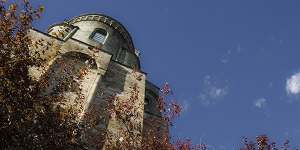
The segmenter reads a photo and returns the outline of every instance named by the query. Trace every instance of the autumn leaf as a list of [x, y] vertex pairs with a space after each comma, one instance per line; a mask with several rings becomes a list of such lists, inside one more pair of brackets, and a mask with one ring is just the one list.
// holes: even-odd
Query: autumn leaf
[[132, 73], [134, 73], [138, 71], [138, 70], [135, 66], [132, 70]]
[[21, 13], [19, 16], [20, 19], [24, 19], [25, 15], [24, 17], [24, 14]]
[[65, 114], [64, 113], [63, 111], [60, 111], [60, 114], [61, 116]]
[[63, 37], [64, 37], [64, 36], [63, 32], [59, 32], [59, 35]]
[[44, 9], [44, 6], [41, 4], [40, 3], [39, 8], [41, 11]]
[[144, 75], [140, 74], [135, 76], [136, 80], [141, 81], [142, 80], [142, 76]]
[[93, 50], [94, 54], [95, 53], [99, 52], [99, 50], [98, 46], [94, 46], [92, 50]]

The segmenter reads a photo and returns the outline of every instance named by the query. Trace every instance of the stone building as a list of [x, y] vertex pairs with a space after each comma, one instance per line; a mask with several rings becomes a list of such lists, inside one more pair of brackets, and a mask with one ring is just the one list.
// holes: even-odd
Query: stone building
[[[70, 60], [72, 59], [71, 55], [75, 52], [81, 56], [79, 61], [82, 65], [93, 53], [91, 47], [98, 46], [100, 51], [99, 51], [95, 60], [95, 64], [91, 67], [91, 71], [83, 82], [83, 86], [86, 102], [86, 109], [90, 107], [91, 104], [95, 104], [100, 110], [104, 108], [105, 101], [97, 96], [99, 92], [104, 91], [107, 93], [115, 93], [120, 98], [128, 96], [132, 84], [135, 80], [131, 73], [133, 68], [141, 70], [141, 66], [139, 58], [140, 52], [136, 50], [130, 34], [122, 24], [113, 18], [103, 14], [90, 13], [77, 16], [69, 20], [62, 22], [53, 24], [44, 32], [33, 29], [29, 34], [34, 41], [42, 38], [46, 41], [52, 41], [56, 47], [59, 47], [59, 52], [60, 54], [56, 59], [60, 57], [65, 57]], [[146, 80], [147, 74], [143, 71], [139, 71], [142, 76], [137, 86], [139, 91], [138, 100], [144, 104], [144, 108], [141, 108], [140, 113], [144, 115], [137, 119], [142, 127], [143, 125], [143, 116], [147, 118], [152, 116], [159, 117], [161, 116], [161, 112], [157, 109], [156, 104], [159, 92], [159, 88], [157, 86]], [[119, 129], [119, 124], [111, 120], [108, 122], [108, 128], [112, 131]], [[56, 55], [51, 51], [55, 47], [47, 46], [46, 55]], [[33, 69], [31, 70], [32, 76], [38, 77], [41, 73], [38, 71]], [[49, 65], [53, 62], [49, 61]]]

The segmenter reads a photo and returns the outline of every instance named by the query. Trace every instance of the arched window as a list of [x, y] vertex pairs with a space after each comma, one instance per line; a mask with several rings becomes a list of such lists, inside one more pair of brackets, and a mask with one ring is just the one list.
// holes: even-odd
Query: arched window
[[99, 29], [95, 29], [91, 35], [90, 38], [95, 41], [100, 43], [103, 44], [106, 38], [107, 34], [107, 32], [105, 30], [101, 29], [97, 28]]
[[149, 107], [150, 103], [150, 99], [146, 98], [144, 100], [145, 105], [148, 105]]

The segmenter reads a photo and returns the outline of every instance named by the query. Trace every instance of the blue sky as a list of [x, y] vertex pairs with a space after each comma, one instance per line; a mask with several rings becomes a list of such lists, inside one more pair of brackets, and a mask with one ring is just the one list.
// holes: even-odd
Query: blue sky
[[248, 136], [249, 140], [255, 140], [256, 134], [267, 134], [270, 140], [274, 140], [279, 148], [285, 139], [289, 139], [292, 147], [300, 147], [300, 122], [299, 118], [300, 108], [300, 58], [300, 1], [260, 0], [247, 1], [243, 0], [191, 0], [187, 1], [171, 0], [155, 0], [151, 1], [143, 0], [91, 0], [83, 1], [75, 0], [69, 1], [63, 0], [59, 1], [55, 0], [47, 1], [31, 0], [31, 5], [36, 6], [40, 3], [44, 4], [45, 9], [39, 20], [35, 23], [35, 28], [44, 31], [50, 25], [76, 16], [85, 13], [95, 12], [105, 14], [114, 18], [123, 24], [132, 36], [135, 46], [141, 53], [140, 57], [142, 70], [148, 73], [147, 79], [157, 85], [163, 86], [165, 82], [169, 83], [171, 88], [175, 94], [172, 97], [183, 105], [183, 111], [180, 117], [175, 119], [174, 124], [170, 131], [173, 135], [173, 139], [190, 137], [195, 143], [204, 142], [216, 149], [236, 149], [242, 146], [242, 136]]

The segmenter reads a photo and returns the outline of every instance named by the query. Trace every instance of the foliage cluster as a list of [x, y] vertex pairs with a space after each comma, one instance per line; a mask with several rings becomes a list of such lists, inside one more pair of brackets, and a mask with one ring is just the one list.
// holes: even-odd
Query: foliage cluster
[[[39, 18], [44, 8], [41, 4], [35, 9], [25, 0], [19, 3], [14, 2], [6, 8], [6, 0], [1, 0], [0, 11], [1, 11], [0, 24], [0, 136], [0, 149], [14, 149], [18, 148], [29, 149], [100, 149], [104, 148], [109, 149], [174, 149], [179, 150], [202, 149], [208, 149], [206, 144], [203, 143], [194, 145], [190, 139], [182, 140], [178, 139], [172, 145], [168, 132], [168, 126], [172, 126], [172, 119], [180, 114], [181, 106], [167, 96], [173, 94], [167, 82], [160, 91], [161, 95], [158, 99], [157, 107], [161, 110], [164, 116], [154, 116], [145, 118], [142, 113], [144, 106], [143, 102], [138, 101], [139, 92], [137, 86], [142, 77], [137, 68], [133, 68], [132, 75], [135, 79], [129, 95], [126, 99], [122, 99], [114, 94], [107, 94], [99, 91], [99, 95], [105, 102], [105, 110], [99, 110], [94, 104], [90, 109], [86, 110], [85, 105], [85, 96], [82, 87], [82, 82], [89, 73], [91, 66], [93, 66], [95, 57], [99, 51], [97, 47], [92, 48], [94, 54], [87, 59], [84, 63], [80, 63], [78, 54], [72, 54], [72, 59], [60, 55], [59, 51], [59, 47], [55, 46], [52, 41], [46, 41], [42, 38], [37, 41], [32, 41], [27, 34], [32, 27], [32, 23]], [[275, 149], [275, 143], [267, 144], [268, 140], [266, 135], [260, 135], [256, 137], [257, 145], [257, 149]], [[112, 120], [121, 124], [117, 131], [113, 131], [108, 128], [108, 120]], [[246, 137], [243, 137], [244, 145], [243, 149], [256, 149], [254, 142], [248, 142]], [[56, 51], [54, 56], [45, 57], [44, 53], [50, 47], [54, 48]], [[40, 74], [38, 78], [31, 77], [29, 70], [33, 68], [39, 70]], [[285, 141], [283, 149], [289, 148], [289, 141]], [[143, 125], [148, 127], [143, 130], [141, 123], [143, 117]], [[103, 111], [103, 115], [99, 115], [99, 111]], [[52, 61], [52, 67], [48, 64]]]
[[[141, 110], [144, 106], [143, 102], [137, 103], [139, 91], [137, 89], [137, 83], [133, 83], [132, 89], [130, 95], [127, 99], [119, 99], [115, 94], [107, 95], [104, 92], [99, 95], [107, 102], [104, 111], [104, 115], [99, 115], [99, 111], [97, 107], [93, 106], [90, 110], [85, 110], [85, 96], [82, 87], [82, 83], [94, 62], [94, 58], [99, 51], [97, 47], [92, 48], [94, 54], [82, 64], [80, 64], [80, 57], [77, 53], [72, 54], [72, 60], [64, 56], [60, 56], [59, 47], [53, 44], [54, 40], [48, 41], [41, 39], [37, 41], [32, 41], [27, 34], [32, 27], [32, 23], [39, 18], [44, 8], [41, 4], [36, 10], [25, 0], [19, 3], [14, 2], [6, 8], [6, 1], [2, 0], [0, 7], [1, 11], [0, 34], [0, 51], [1, 55], [0, 62], [0, 119], [0, 149], [8, 149], [21, 148], [30, 149], [86, 149], [93, 148], [100, 149], [105, 146], [108, 149], [138, 149], [141, 145], [148, 149], [157, 147], [166, 147], [163, 149], [170, 149], [171, 147], [167, 130], [160, 128], [160, 122], [168, 122], [173, 116], [178, 114], [180, 107], [173, 102], [167, 110], [165, 108], [167, 105], [162, 96], [160, 99], [161, 104], [160, 109], [165, 109], [165, 118], [159, 117], [151, 119], [143, 123], [151, 128], [150, 132], [142, 131], [141, 121], [137, 118], [143, 118]], [[114, 120], [122, 124], [118, 132], [113, 132], [108, 129], [108, 120]], [[140, 81], [142, 76], [135, 67], [131, 74], [136, 78], [136, 82]], [[47, 57], [44, 55], [48, 48], [54, 48], [56, 55]], [[29, 69], [35, 68], [41, 74], [36, 78], [30, 75]], [[164, 91], [166, 95], [168, 90], [166, 85]], [[159, 131], [161, 136], [156, 136]], [[141, 137], [146, 134], [145, 138]]]

